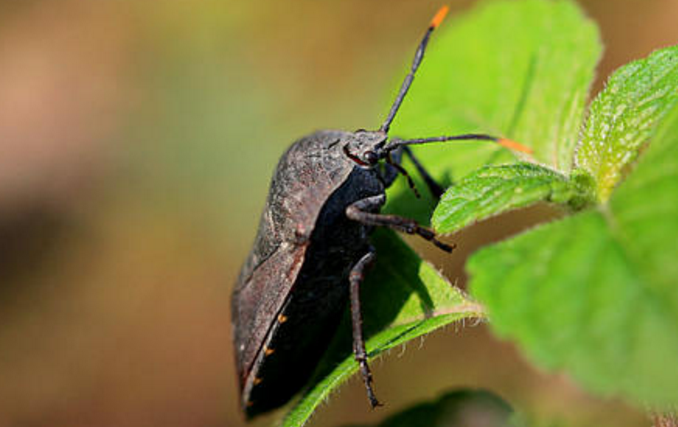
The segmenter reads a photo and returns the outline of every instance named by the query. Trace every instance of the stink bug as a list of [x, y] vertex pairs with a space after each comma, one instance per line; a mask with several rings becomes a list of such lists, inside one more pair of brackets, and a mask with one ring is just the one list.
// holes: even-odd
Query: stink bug
[[407, 218], [379, 213], [386, 200], [385, 190], [399, 174], [404, 174], [414, 189], [411, 179], [399, 163], [402, 154], [410, 157], [435, 197], [443, 192], [409, 150], [410, 145], [463, 140], [489, 140], [517, 150], [522, 147], [511, 141], [483, 134], [471, 134], [415, 139], [388, 139], [389, 128], [410, 87], [424, 54], [431, 35], [447, 13], [447, 7], [442, 7], [434, 17], [416, 51], [412, 65], [383, 124], [377, 131], [359, 130], [355, 132], [323, 130], [304, 137], [292, 144], [282, 156], [275, 170], [254, 245], [240, 273], [232, 298], [232, 314], [236, 360], [242, 407], [248, 418], [281, 406], [300, 390], [308, 380], [335, 332], [346, 305], [350, 301], [354, 351], [372, 408], [380, 404], [375, 395], [363, 337], [359, 290], [365, 271], [375, 260], [375, 252], [369, 243], [369, 234], [375, 226], [389, 227], [402, 232], [421, 236], [445, 251], [452, 252], [452, 247], [440, 242], [432, 231]]

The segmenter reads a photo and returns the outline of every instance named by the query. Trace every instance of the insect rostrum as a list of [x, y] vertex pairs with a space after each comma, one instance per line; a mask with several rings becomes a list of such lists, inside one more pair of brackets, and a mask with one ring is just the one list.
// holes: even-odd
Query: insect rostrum
[[409, 149], [409, 145], [460, 140], [490, 140], [508, 146], [511, 141], [483, 134], [471, 134], [415, 139], [389, 139], [388, 131], [421, 63], [429, 38], [448, 10], [445, 6], [436, 14], [417, 49], [411, 69], [404, 81], [384, 123], [375, 131], [359, 130], [355, 132], [323, 130], [304, 137], [292, 144], [282, 156], [275, 170], [254, 245], [241, 271], [232, 298], [235, 352], [243, 410], [248, 418], [283, 405], [305, 385], [335, 332], [346, 305], [350, 300], [353, 335], [353, 351], [358, 362], [370, 404], [374, 407], [380, 405], [374, 393], [362, 331], [359, 289], [365, 273], [377, 256], [369, 241], [370, 233], [375, 226], [389, 227], [402, 232], [421, 236], [445, 251], [451, 252], [451, 247], [437, 240], [433, 232], [410, 219], [378, 213], [386, 200], [385, 191], [400, 173], [409, 177], [399, 163], [403, 154], [410, 156], [434, 196], [440, 196], [442, 190], [428, 174]]

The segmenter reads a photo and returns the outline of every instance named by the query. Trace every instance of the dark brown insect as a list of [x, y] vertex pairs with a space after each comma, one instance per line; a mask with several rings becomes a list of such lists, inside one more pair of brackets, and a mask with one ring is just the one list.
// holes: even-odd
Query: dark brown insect
[[243, 410], [248, 418], [283, 405], [305, 385], [332, 338], [348, 301], [351, 308], [355, 358], [358, 362], [369, 400], [373, 407], [380, 404], [374, 394], [362, 330], [359, 290], [365, 271], [375, 260], [375, 252], [369, 243], [370, 232], [376, 226], [386, 226], [405, 233], [419, 235], [449, 253], [453, 248], [439, 241], [432, 231], [407, 218], [379, 213], [386, 200], [385, 190], [400, 173], [405, 175], [413, 188], [412, 181], [399, 163], [402, 154], [409, 155], [435, 197], [439, 197], [443, 190], [428, 174], [409, 149], [410, 145], [459, 140], [489, 140], [514, 148], [511, 141], [481, 134], [472, 134], [405, 140], [388, 138], [389, 128], [410, 86], [422, 59], [431, 34], [440, 23], [448, 10], [445, 6], [436, 14], [417, 49], [411, 69], [404, 81], [384, 123], [378, 130], [349, 132], [330, 130], [316, 132], [297, 141], [282, 155], [274, 174], [254, 245], [240, 273], [232, 299], [235, 350]]

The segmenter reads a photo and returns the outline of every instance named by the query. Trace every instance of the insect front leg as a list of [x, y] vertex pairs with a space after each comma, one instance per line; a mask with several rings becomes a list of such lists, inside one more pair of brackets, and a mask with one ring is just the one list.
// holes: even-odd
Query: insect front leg
[[374, 248], [370, 247], [368, 252], [354, 265], [349, 275], [351, 312], [353, 336], [353, 349], [356, 361], [359, 363], [361, 373], [366, 389], [369, 401], [372, 407], [381, 406], [381, 403], [377, 400], [372, 386], [373, 382], [371, 371], [367, 362], [367, 354], [362, 329], [362, 314], [360, 306], [360, 294], [359, 296], [360, 285], [364, 278], [365, 270], [371, 266], [376, 259], [376, 252]]
[[419, 174], [423, 179], [435, 200], [439, 200], [444, 192], [444, 188], [433, 178], [408, 146], [403, 146], [389, 153], [387, 158], [387, 162], [383, 164], [382, 179], [385, 187], [390, 187], [395, 180], [398, 174], [404, 175], [407, 180], [410, 187], [415, 193], [416, 197], [420, 197], [413, 180], [407, 171], [401, 166], [403, 153], [409, 157]]
[[444, 251], [450, 252], [455, 248], [437, 240], [433, 231], [420, 225], [414, 220], [395, 215], [372, 213], [384, 204], [386, 199], [384, 194], [380, 195], [374, 196], [359, 200], [350, 205], [346, 209], [346, 214], [348, 218], [366, 225], [375, 226], [383, 226], [391, 228], [398, 231], [413, 235], [418, 235], [431, 242]]
[[443, 187], [431, 176], [425, 168], [420, 162], [408, 146], [403, 146], [402, 149], [408, 156], [414, 165], [420, 175], [424, 180], [431, 193], [436, 200], [439, 200], [442, 195], [444, 191]]
[[390, 153], [390, 161], [379, 164], [383, 168], [380, 172], [382, 182], [386, 188], [390, 187], [396, 179], [400, 173], [399, 166], [402, 160], [402, 156], [403, 150], [397, 149]]

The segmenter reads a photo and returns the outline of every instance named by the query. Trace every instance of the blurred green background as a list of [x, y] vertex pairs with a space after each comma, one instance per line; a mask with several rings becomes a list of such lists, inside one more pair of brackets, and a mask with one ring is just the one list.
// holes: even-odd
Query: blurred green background
[[[243, 426], [238, 409], [230, 326], [230, 289], [251, 244], [274, 164], [286, 146], [299, 137], [319, 128], [377, 128], [387, 111], [394, 87], [439, 1], [218, 1], [214, 0], [133, 2], [55, 1], [0, 1], [0, 426]], [[350, 382], [312, 421], [317, 426], [374, 422], [399, 409], [456, 387], [490, 388], [533, 418], [577, 425], [646, 426], [642, 413], [619, 402], [589, 397], [563, 376], [547, 375], [529, 366], [510, 344], [495, 341], [482, 325], [445, 330], [427, 337], [422, 347], [393, 353], [373, 364], [380, 397], [388, 406], [370, 412], [359, 380]], [[658, 47], [678, 42], [678, 0], [587, 0], [580, 3], [600, 25], [606, 50], [598, 75], [597, 90], [611, 70]], [[432, 255], [452, 280], [461, 279], [464, 254], [491, 238], [515, 231], [544, 214], [538, 211], [515, 213], [469, 229], [454, 238], [463, 249], [452, 259]], [[451, 1], [452, 14], [472, 6], [473, 1]], [[274, 418], [264, 417], [254, 425], [269, 425]]]

